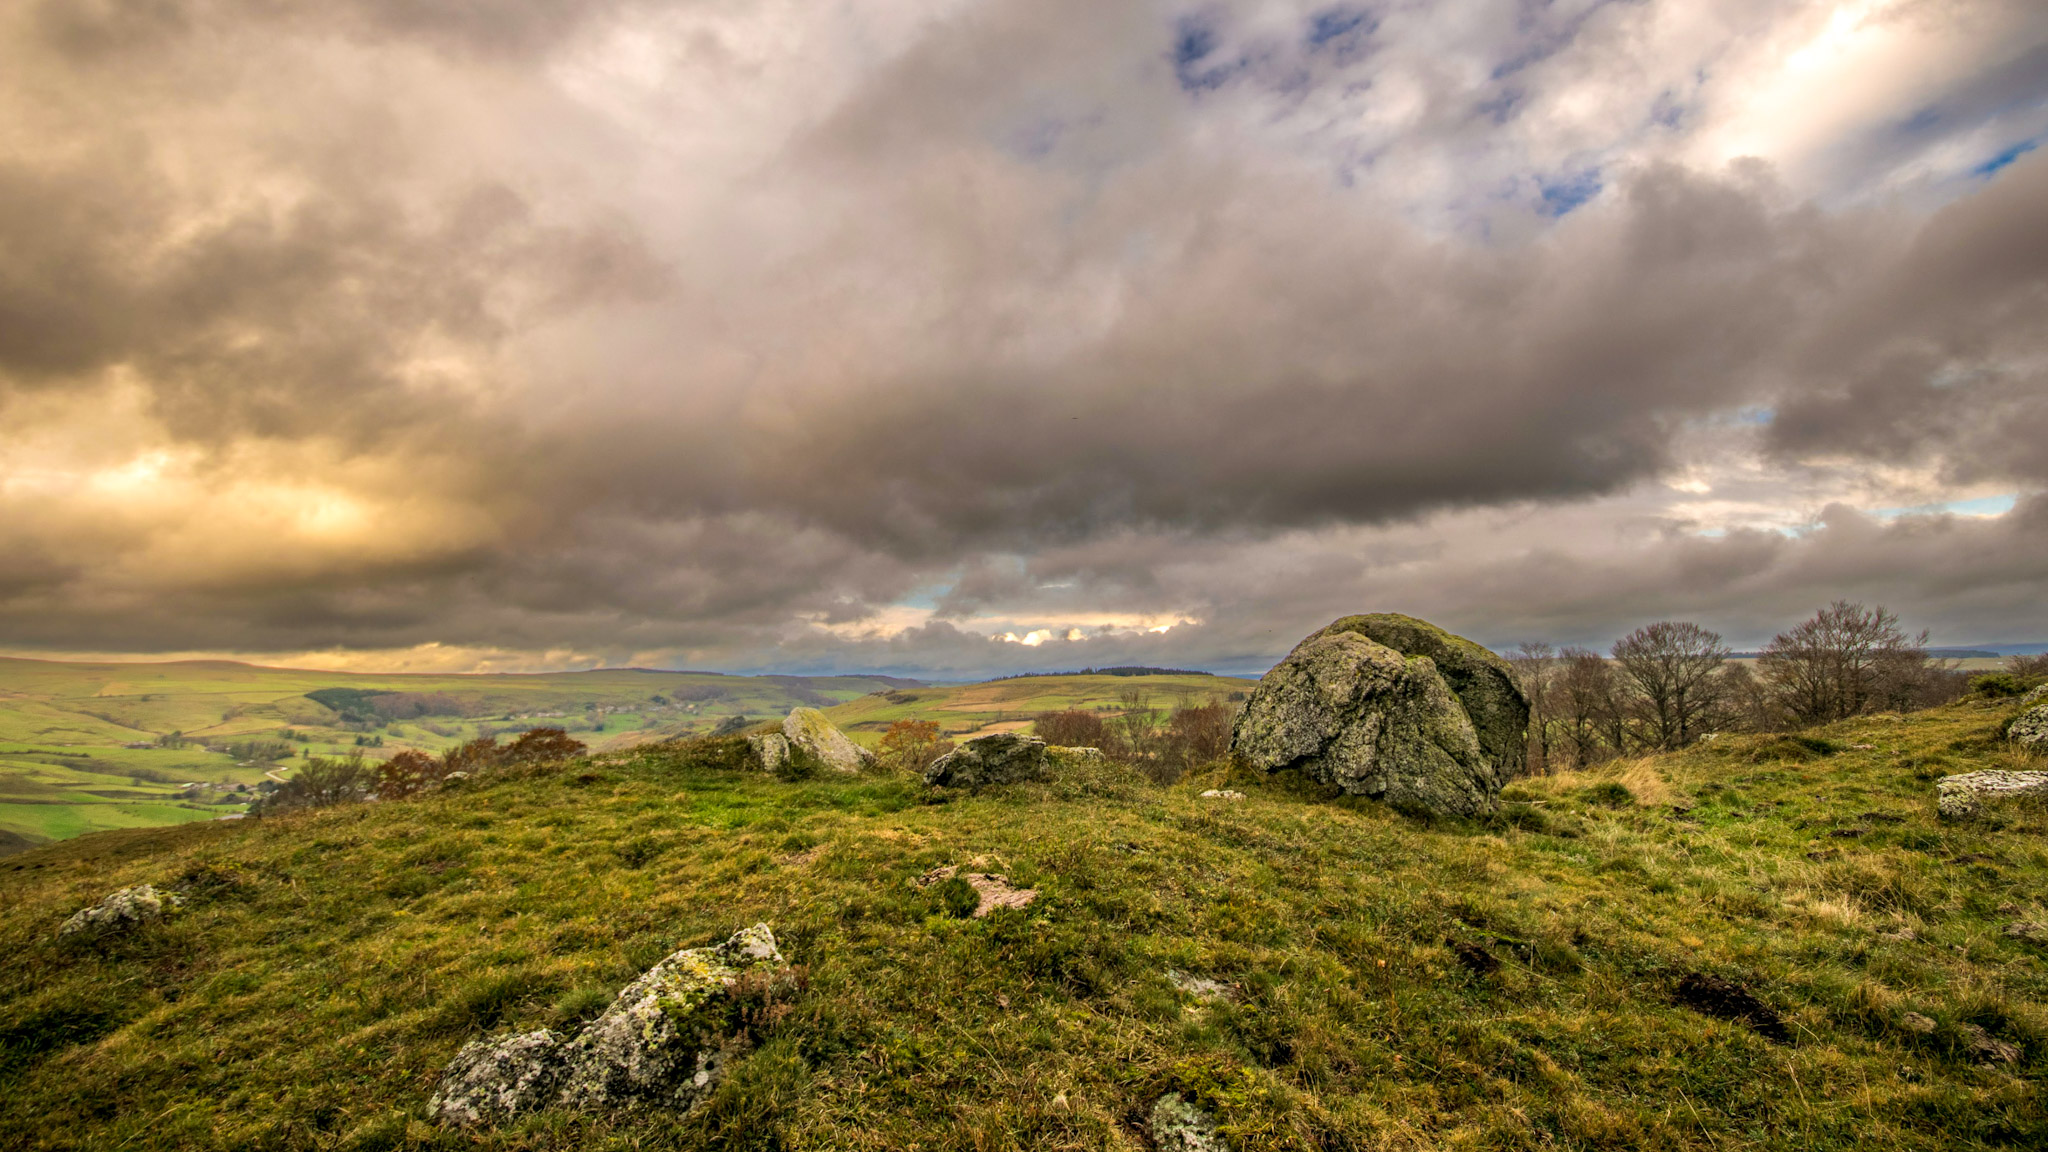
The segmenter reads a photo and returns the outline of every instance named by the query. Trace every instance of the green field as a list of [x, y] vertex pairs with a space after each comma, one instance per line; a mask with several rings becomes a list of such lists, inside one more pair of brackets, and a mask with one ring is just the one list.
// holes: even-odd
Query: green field
[[[1235, 1152], [1463, 1149], [1548, 1150], [2009, 1149], [2048, 1147], [2048, 946], [2011, 928], [2048, 921], [2048, 813], [2036, 805], [1963, 825], [1936, 818], [1932, 783], [1947, 772], [2037, 766], [1999, 738], [2012, 703], [1973, 701], [1915, 715], [1866, 717], [1805, 734], [1724, 737], [1689, 751], [1514, 782], [1496, 819], [1420, 820], [1305, 784], [1214, 765], [1167, 786], [1109, 767], [1067, 769], [1055, 780], [961, 796], [891, 773], [796, 781], [715, 769], [680, 745], [650, 747], [412, 799], [240, 821], [87, 836], [0, 860], [0, 1129], [21, 1149], [973, 1150], [1142, 1149], [1149, 1102], [1176, 1090], [1215, 1114]], [[672, 949], [715, 941], [752, 922], [769, 921], [808, 987], [699, 1114], [541, 1112], [478, 1134], [443, 1131], [424, 1118], [439, 1070], [468, 1039], [575, 1022]], [[191, 903], [169, 923], [100, 947], [58, 943], [62, 919], [117, 887], [145, 882], [185, 890]], [[942, 864], [998, 871], [1040, 893], [1031, 907], [965, 920], [915, 878]], [[1696, 972], [1739, 983], [1784, 1020], [1778, 1038], [1682, 1004], [1682, 979]], [[1174, 972], [1217, 982], [1213, 999], [1186, 990]], [[1222, 785], [1248, 794], [1234, 803], [1199, 795]]]
[[[0, 658], [0, 853], [97, 830], [180, 823], [238, 813], [267, 774], [288, 775], [295, 760], [358, 751], [378, 758], [408, 747], [435, 752], [479, 735], [551, 724], [564, 727], [593, 747], [615, 748], [706, 729], [731, 716], [775, 717], [800, 704], [827, 706], [916, 683], [875, 677], [738, 677], [707, 673], [618, 670], [530, 675], [375, 675], [261, 667], [230, 662], [90, 663]], [[333, 687], [435, 696], [439, 713], [362, 725], [305, 695]], [[291, 755], [277, 761], [240, 761], [220, 749], [239, 743], [277, 740], [288, 731]], [[155, 743], [176, 733], [189, 742], [181, 747], [127, 747]]]

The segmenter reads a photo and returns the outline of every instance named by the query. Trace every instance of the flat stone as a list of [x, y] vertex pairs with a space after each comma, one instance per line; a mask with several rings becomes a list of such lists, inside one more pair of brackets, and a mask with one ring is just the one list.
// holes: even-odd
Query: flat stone
[[1200, 793], [1200, 798], [1228, 800], [1234, 801], [1246, 799], [1246, 794], [1233, 790], [1223, 790], [1211, 789]]
[[1041, 739], [1014, 732], [1003, 732], [976, 738], [935, 760], [924, 772], [925, 783], [938, 786], [975, 788], [1045, 779], [1048, 768], [1047, 744]]
[[1937, 783], [1937, 805], [1940, 816], [1947, 819], [1965, 819], [1979, 814], [1985, 804], [2025, 796], [2048, 796], [2048, 772], [2029, 771], [1986, 770], [1943, 777]]

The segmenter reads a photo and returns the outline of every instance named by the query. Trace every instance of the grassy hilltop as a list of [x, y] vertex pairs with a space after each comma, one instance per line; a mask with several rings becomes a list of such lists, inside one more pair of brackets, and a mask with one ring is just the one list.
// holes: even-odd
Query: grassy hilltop
[[[1802, 735], [1723, 738], [1690, 751], [1513, 784], [1497, 820], [1434, 823], [1218, 767], [1168, 787], [1101, 770], [1048, 783], [940, 797], [902, 776], [786, 781], [701, 767], [679, 749], [652, 747], [414, 800], [82, 838], [0, 860], [0, 1134], [24, 1148], [497, 1148], [1138, 1149], [1142, 1112], [1165, 1090], [1187, 1092], [1218, 1116], [1236, 1149], [2022, 1148], [2048, 1144], [2048, 950], [2003, 932], [2013, 921], [2047, 921], [2048, 821], [2038, 809], [1959, 827], [1935, 819], [1931, 782], [1944, 773], [2017, 764], [1998, 736], [2011, 706], [1966, 702], [1923, 714], [1863, 718]], [[467, 1039], [586, 1017], [656, 958], [769, 921], [809, 988], [697, 1116], [540, 1114], [477, 1136], [443, 1133], [421, 1119], [438, 1070]], [[61, 919], [119, 886], [144, 882], [185, 889], [191, 902], [172, 922], [95, 951], [54, 940]], [[1031, 907], [964, 920], [914, 878], [948, 863], [996, 870], [1042, 893]], [[1741, 983], [1784, 1016], [1784, 1043], [1675, 1003], [1680, 978], [1697, 971]], [[1212, 1002], [1182, 991], [1170, 972], [1220, 981], [1230, 994]], [[1225, 783], [1249, 794], [1235, 803], [1197, 795]], [[2016, 1063], [1983, 1052], [1988, 1042], [2015, 1046]]]

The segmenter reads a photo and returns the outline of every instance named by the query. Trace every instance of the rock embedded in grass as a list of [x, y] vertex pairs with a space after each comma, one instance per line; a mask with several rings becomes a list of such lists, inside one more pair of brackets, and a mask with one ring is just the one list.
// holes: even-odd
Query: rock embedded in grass
[[2024, 750], [2037, 752], [2048, 751], [2048, 702], [2030, 708], [2020, 714], [2007, 729], [2007, 737], [2010, 742]]
[[1004, 732], [979, 737], [936, 759], [924, 772], [925, 783], [938, 786], [976, 788], [994, 785], [1034, 781], [1045, 778], [1050, 763], [1047, 745], [1042, 739], [1014, 732]]
[[874, 754], [856, 744], [816, 708], [798, 707], [792, 709], [783, 722], [781, 732], [750, 735], [747, 739], [756, 766], [769, 773], [778, 773], [802, 760], [830, 772], [856, 773], [875, 764]]
[[[1348, 617], [1308, 637], [1260, 681], [1233, 725], [1232, 752], [1267, 773], [1294, 768], [1347, 794], [1375, 797], [1398, 807], [1443, 815], [1480, 816], [1494, 811], [1498, 793], [1520, 761], [1490, 754], [1462, 703], [1429, 655], [1406, 656], [1349, 625], [1379, 617]], [[1477, 646], [1442, 633], [1462, 645]]]
[[1156, 1101], [1149, 1118], [1149, 1133], [1156, 1148], [1163, 1152], [1230, 1152], [1230, 1147], [1220, 1134], [1215, 1120], [1195, 1104], [1176, 1093], [1169, 1093]]
[[152, 885], [144, 884], [115, 891], [94, 907], [80, 910], [68, 918], [58, 930], [58, 937], [123, 935], [163, 919], [183, 902], [175, 893], [159, 893]]
[[2048, 772], [2026, 771], [1987, 770], [1943, 777], [1937, 783], [1937, 806], [1940, 816], [1946, 819], [1965, 819], [1980, 814], [1986, 804], [2023, 797], [2048, 797]]
[[464, 1047], [445, 1069], [428, 1111], [437, 1122], [454, 1127], [473, 1127], [550, 1105], [588, 1111], [655, 1105], [685, 1111], [704, 1101], [718, 1084], [729, 1061], [748, 1047], [750, 1037], [737, 1016], [736, 990], [755, 975], [783, 972], [787, 969], [769, 926], [757, 923], [716, 946], [682, 950], [661, 961], [620, 992], [605, 1011], [573, 1037], [563, 1041], [547, 1030], [474, 1042]]

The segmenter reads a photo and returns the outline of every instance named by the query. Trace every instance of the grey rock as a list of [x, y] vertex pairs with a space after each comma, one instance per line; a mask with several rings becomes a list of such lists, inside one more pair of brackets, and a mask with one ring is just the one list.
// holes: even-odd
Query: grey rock
[[1993, 1036], [1978, 1025], [1965, 1023], [1958, 1026], [1957, 1030], [1961, 1035], [1971, 1055], [1984, 1062], [2015, 1063], [2020, 1059], [2021, 1051], [2017, 1046]]
[[726, 1061], [738, 1051], [720, 1020], [730, 985], [750, 968], [783, 965], [771, 930], [759, 923], [714, 947], [682, 950], [666, 958], [621, 991], [610, 1007], [561, 1049], [562, 1074], [557, 1102], [565, 1107], [593, 1109], [652, 1104], [686, 1110], [706, 1097], [722, 1076]]
[[1293, 768], [1349, 794], [1376, 797], [1399, 807], [1453, 815], [1480, 815], [1493, 811], [1504, 777], [1484, 751], [1466, 711], [1428, 656], [1407, 657], [1356, 632], [1324, 630], [1306, 639], [1262, 679], [1245, 704], [1233, 727], [1232, 750], [1249, 764], [1268, 773]]
[[1507, 662], [1483, 646], [1414, 617], [1393, 613], [1375, 613], [1342, 618], [1318, 632], [1318, 636], [1349, 631], [1392, 649], [1405, 657], [1428, 656], [1465, 710], [1485, 755], [1504, 784], [1524, 772], [1530, 707]]
[[1924, 1015], [1913, 1012], [1905, 1012], [1900, 1019], [1901, 1025], [1908, 1030], [1918, 1034], [1929, 1035], [1935, 1032], [1938, 1024], [1932, 1019]]
[[1224, 789], [1209, 789], [1199, 794], [1202, 799], [1218, 799], [1232, 801], [1244, 800], [1248, 797], [1240, 791]]
[[473, 1127], [551, 1105], [588, 1111], [659, 1105], [684, 1111], [702, 1102], [716, 1088], [730, 1059], [745, 1049], [745, 1036], [730, 1025], [731, 991], [737, 982], [755, 972], [775, 973], [785, 967], [770, 928], [760, 923], [716, 946], [682, 950], [667, 957], [621, 991], [605, 1012], [566, 1041], [545, 1030], [466, 1044], [445, 1069], [428, 1109], [437, 1122], [453, 1127]]
[[2018, 939], [2036, 943], [2048, 944], [2048, 925], [2031, 921], [2017, 921], [2007, 925], [2002, 931], [2002, 935], [2009, 938]]
[[427, 1107], [431, 1120], [449, 1127], [472, 1127], [504, 1119], [547, 1103], [560, 1073], [559, 1056], [560, 1038], [547, 1029], [472, 1042], [464, 1046], [443, 1072], [438, 1086]]
[[1049, 761], [1046, 743], [1041, 739], [1019, 733], [1009, 732], [992, 734], [971, 740], [936, 760], [925, 770], [924, 779], [927, 784], [971, 788], [1043, 779], [1047, 774]]
[[781, 733], [766, 733], [746, 736], [746, 739], [752, 752], [754, 762], [761, 770], [772, 774], [783, 770], [789, 758], [789, 742]]
[[145, 884], [119, 890], [108, 896], [99, 905], [76, 912], [61, 925], [57, 933], [60, 938], [80, 935], [103, 936], [122, 935], [163, 919], [182, 904], [182, 898], [173, 893], [160, 893], [151, 885]]
[[1149, 1119], [1150, 1134], [1154, 1144], [1161, 1152], [1231, 1152], [1228, 1143], [1223, 1139], [1213, 1118], [1197, 1106], [1176, 1093], [1168, 1093], [1155, 1103]]
[[2039, 704], [2021, 713], [2008, 728], [2008, 741], [2027, 751], [2048, 751], [2048, 704]]
[[2028, 796], [2048, 796], [2048, 772], [1987, 770], [1943, 777], [1936, 783], [1938, 815], [1947, 819], [1965, 819], [1979, 814], [1987, 803]]
[[2048, 682], [2033, 688], [2021, 696], [2018, 702], [2022, 708], [2029, 708], [2035, 705], [2048, 703]]

